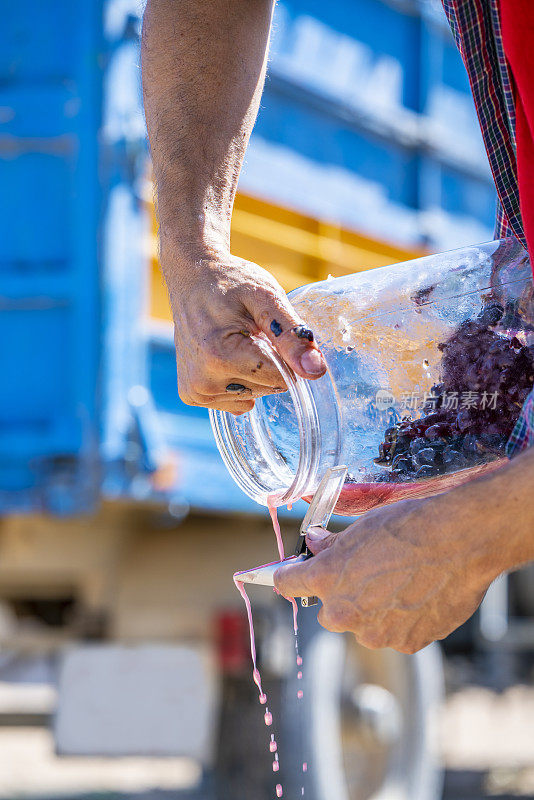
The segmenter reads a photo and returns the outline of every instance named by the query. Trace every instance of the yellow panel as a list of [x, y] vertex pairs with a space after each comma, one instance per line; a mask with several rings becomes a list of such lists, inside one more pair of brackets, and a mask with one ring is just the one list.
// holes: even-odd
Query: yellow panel
[[[310, 282], [324, 279], [329, 275], [340, 276], [405, 260], [424, 255], [424, 251], [408, 250], [364, 236], [355, 232], [243, 194], [237, 194], [233, 215], [231, 234], [232, 253], [255, 262], [269, 270], [287, 291]], [[154, 244], [152, 249], [150, 287], [150, 313], [153, 318], [170, 321], [171, 317], [167, 293], [161, 277], [157, 255], [156, 239], [157, 229], [154, 212], [152, 208]]]

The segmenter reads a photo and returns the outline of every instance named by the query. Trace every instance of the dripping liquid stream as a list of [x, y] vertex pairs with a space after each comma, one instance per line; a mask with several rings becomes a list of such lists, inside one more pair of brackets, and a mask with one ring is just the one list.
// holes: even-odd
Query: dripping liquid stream
[[[266, 727], [273, 727], [273, 718], [267, 704], [268, 698], [262, 687], [261, 676], [257, 666], [257, 660], [254, 627], [251, 604], [243, 583], [234, 577], [234, 582], [245, 603], [249, 626], [251, 655], [253, 667], [253, 679], [259, 691], [259, 703], [265, 707], [264, 720]], [[297, 681], [301, 682], [303, 661], [299, 652], [298, 635], [298, 607], [295, 598], [286, 598], [292, 605], [297, 673]], [[272, 521], [280, 560], [284, 559], [285, 554], [276, 507], [269, 505], [269, 511]], [[273, 757], [272, 768], [274, 773], [278, 773], [280, 767], [278, 747], [274, 731], [270, 737], [269, 750]], [[299, 729], [300, 751], [303, 741], [303, 722], [302, 707], [299, 706]], [[283, 787], [279, 782], [275, 788], [277, 798], [281, 798], [283, 794]], [[301, 768], [303, 774], [307, 772], [308, 764], [301, 758]], [[297, 699], [299, 703], [303, 698], [303, 689], [297, 688]], [[301, 797], [305, 794], [304, 784], [301, 788]]]

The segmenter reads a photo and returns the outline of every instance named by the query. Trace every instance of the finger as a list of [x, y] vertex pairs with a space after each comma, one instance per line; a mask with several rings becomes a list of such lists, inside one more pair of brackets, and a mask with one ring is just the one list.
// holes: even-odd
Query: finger
[[320, 625], [327, 630], [333, 632], [344, 632], [344, 629], [340, 628], [335, 618], [331, 615], [329, 613], [324, 603], [318, 612], [317, 619]]
[[195, 402], [192, 405], [200, 406], [230, 413], [237, 416], [251, 411], [254, 407], [255, 402], [254, 399], [241, 400], [237, 399], [223, 397], [221, 398], [206, 399], [209, 401]]
[[247, 385], [238, 382], [238, 379], [230, 379], [230, 381], [221, 391], [215, 383], [210, 384], [211, 392], [206, 392], [205, 388], [208, 384], [204, 381], [202, 386], [205, 391], [191, 390], [191, 396], [198, 405], [210, 406], [214, 403], [221, 401], [245, 400], [254, 399], [275, 394], [279, 394], [288, 391], [282, 387], [271, 387], [251, 382]]
[[[249, 386], [251, 382], [272, 388], [277, 387], [286, 388], [284, 380], [278, 369], [271, 360], [264, 355], [255, 342], [246, 331], [228, 333], [225, 337], [218, 367], [217, 374], [233, 375], [237, 381]], [[223, 390], [228, 381], [221, 378], [221, 385], [219, 390]]]
[[248, 395], [244, 398], [234, 397], [228, 395], [212, 398], [206, 398], [196, 395], [194, 392], [188, 393], [179, 392], [180, 399], [184, 404], [195, 407], [200, 407], [211, 408], [215, 410], [226, 411], [235, 414], [243, 414], [253, 409], [255, 403], [254, 399]]
[[364, 622], [359, 612], [355, 609], [354, 604], [350, 601], [334, 595], [324, 602], [318, 616], [318, 620], [321, 625], [330, 631], [339, 633], [349, 631], [355, 634], [360, 641]]
[[359, 644], [371, 650], [383, 649], [385, 647], [391, 646], [389, 638], [382, 633], [383, 632], [361, 627], [363, 628], [351, 631], [354, 635]]
[[224, 394], [216, 395], [222, 397], [232, 395], [245, 398], [247, 396], [254, 399], [275, 394], [280, 394], [287, 391], [286, 386], [269, 386], [249, 381], [246, 386], [240, 383], [235, 379], [226, 385]]
[[389, 645], [392, 649], [396, 650], [401, 653], [408, 655], [413, 655], [426, 647], [431, 644], [435, 640], [426, 638], [419, 641], [399, 644], [400, 645]]
[[253, 298], [251, 307], [250, 297], [247, 298], [247, 304], [256, 324], [266, 335], [285, 361], [299, 376], [310, 379], [317, 379], [326, 372], [326, 363], [315, 342], [314, 334], [297, 314], [285, 295], [273, 296], [266, 293], [258, 293], [257, 299]]
[[238, 403], [233, 406], [229, 405], [228, 408], [222, 409], [227, 411], [235, 416], [239, 416], [246, 413], [250, 411], [254, 408], [254, 401], [250, 401], [249, 403]]
[[331, 546], [334, 542], [338, 535], [337, 533], [333, 533], [323, 528], [317, 527], [307, 533], [306, 538], [306, 542], [312, 553], [317, 554]]
[[313, 579], [310, 567], [310, 561], [296, 565], [292, 565], [280, 567], [274, 574], [274, 584], [276, 589], [285, 597], [293, 597], [312, 596], [316, 594], [314, 587], [315, 583]]

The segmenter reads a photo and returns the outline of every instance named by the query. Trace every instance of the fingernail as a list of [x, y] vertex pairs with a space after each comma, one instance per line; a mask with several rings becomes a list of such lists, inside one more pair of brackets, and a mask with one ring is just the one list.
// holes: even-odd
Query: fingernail
[[303, 370], [310, 374], [322, 374], [325, 370], [325, 363], [323, 357], [320, 352], [314, 349], [306, 351], [302, 356], [300, 362]]
[[282, 328], [279, 322], [275, 320], [274, 319], [271, 323], [270, 327], [272, 332], [275, 336], [276, 337], [280, 336], [282, 332]]
[[329, 531], [309, 531], [306, 535], [307, 540], [313, 542], [311, 543], [321, 541], [329, 535]]

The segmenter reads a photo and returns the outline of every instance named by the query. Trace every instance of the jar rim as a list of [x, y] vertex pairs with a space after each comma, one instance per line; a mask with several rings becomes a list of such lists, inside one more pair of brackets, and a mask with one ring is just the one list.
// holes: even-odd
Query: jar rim
[[[233, 479], [246, 494], [261, 505], [276, 507], [299, 500], [312, 484], [317, 472], [321, 448], [321, 434], [317, 407], [308, 381], [295, 374], [263, 333], [251, 337], [263, 354], [273, 362], [283, 378], [289, 392], [295, 412], [299, 433], [299, 450], [298, 463], [289, 486], [275, 486], [269, 487], [247, 460], [241, 443], [242, 439], [236, 424], [237, 417], [228, 412], [210, 409], [209, 415], [217, 446], [225, 464]], [[257, 409], [259, 399], [252, 410], [242, 415], [250, 421], [256, 444], [260, 449], [266, 474], [280, 474], [277, 466], [281, 457], [274, 445], [271, 437], [267, 435]]]

